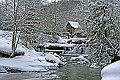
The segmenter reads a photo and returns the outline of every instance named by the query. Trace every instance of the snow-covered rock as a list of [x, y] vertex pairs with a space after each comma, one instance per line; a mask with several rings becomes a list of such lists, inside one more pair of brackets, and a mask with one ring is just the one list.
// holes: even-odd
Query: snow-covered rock
[[115, 62], [103, 68], [101, 72], [102, 80], [120, 80], [120, 61], [116, 61], [118, 62]]
[[5, 68], [1, 67], [0, 68], [0, 73], [6, 73], [7, 72]]
[[73, 49], [67, 52], [69, 54], [73, 54], [77, 53], [78, 49], [78, 47], [76, 45]]
[[90, 62], [85, 58], [83, 57], [85, 56], [79, 56], [77, 57], [71, 57], [70, 61], [72, 62], [81, 63], [79, 64], [84, 64]]
[[98, 67], [96, 63], [93, 63], [88, 67], [93, 68], [99, 68], [99, 65]]
[[60, 43], [67, 43], [67, 39], [63, 39], [62, 37], [58, 36], [59, 38], [57, 42]]
[[48, 62], [52, 62], [57, 64], [57, 66], [63, 66], [63, 62], [57, 57], [52, 54], [46, 54], [45, 58]]

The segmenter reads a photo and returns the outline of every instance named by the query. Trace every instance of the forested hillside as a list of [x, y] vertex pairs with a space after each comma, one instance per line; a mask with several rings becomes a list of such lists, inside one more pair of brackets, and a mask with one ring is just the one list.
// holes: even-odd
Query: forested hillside
[[[44, 37], [45, 34], [42, 33], [50, 33], [54, 35], [55, 34], [62, 33], [66, 32], [66, 24], [70, 21], [78, 21], [83, 30], [83, 32], [89, 40], [86, 44], [90, 48], [90, 52], [88, 53], [93, 53], [92, 56], [95, 56], [91, 60], [91, 62], [102, 62], [104, 63], [107, 59], [107, 65], [109, 62], [108, 57], [109, 59], [112, 57], [117, 55], [119, 51], [120, 45], [120, 1], [118, 0], [63, 0], [59, 1], [47, 2], [47, 0], [6, 0], [1, 2], [0, 3], [0, 29], [11, 30], [13, 31], [13, 37], [12, 42], [13, 48], [15, 51], [16, 39], [16, 35], [19, 31], [20, 32], [20, 36], [19, 36], [23, 42], [27, 44], [27, 42], [32, 43], [36, 42], [37, 43], [42, 43], [43, 41], [47, 41]], [[99, 66], [103, 63], [98, 63]]]

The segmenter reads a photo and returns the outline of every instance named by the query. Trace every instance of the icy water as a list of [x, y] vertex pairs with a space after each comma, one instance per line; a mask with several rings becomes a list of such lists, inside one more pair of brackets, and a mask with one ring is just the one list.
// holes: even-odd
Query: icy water
[[60, 79], [58, 80], [100, 80], [100, 70], [98, 69], [88, 68], [87, 65], [75, 64], [67, 64], [67, 65], [63, 67], [58, 70], [58, 74], [60, 77]]
[[74, 64], [68, 63], [70, 64], [66, 64], [64, 67], [62, 67], [57, 70], [53, 70], [46, 72], [30, 72], [14, 73], [10, 73], [4, 74], [6, 73], [0, 73], [0, 80], [100, 80], [100, 70], [98, 69], [90, 69], [86, 66], [88, 65]]

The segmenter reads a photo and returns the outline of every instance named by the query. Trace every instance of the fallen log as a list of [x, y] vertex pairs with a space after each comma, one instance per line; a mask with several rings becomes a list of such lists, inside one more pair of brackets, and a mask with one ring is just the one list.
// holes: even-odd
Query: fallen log
[[[0, 57], [9, 58], [11, 54], [11, 53], [5, 51], [1, 51], [0, 49]], [[18, 56], [24, 55], [26, 53], [22, 52], [15, 52], [15, 55], [14, 53], [13, 57]]]
[[10, 57], [10, 53], [3, 51], [0, 50], [0, 57], [9, 58]]

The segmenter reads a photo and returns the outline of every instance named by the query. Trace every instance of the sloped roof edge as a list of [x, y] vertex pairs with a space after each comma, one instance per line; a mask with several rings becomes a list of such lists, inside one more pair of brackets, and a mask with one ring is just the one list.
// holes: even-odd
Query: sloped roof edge
[[70, 25], [74, 28], [79, 28], [80, 26], [78, 22], [70, 21], [69, 20]]

